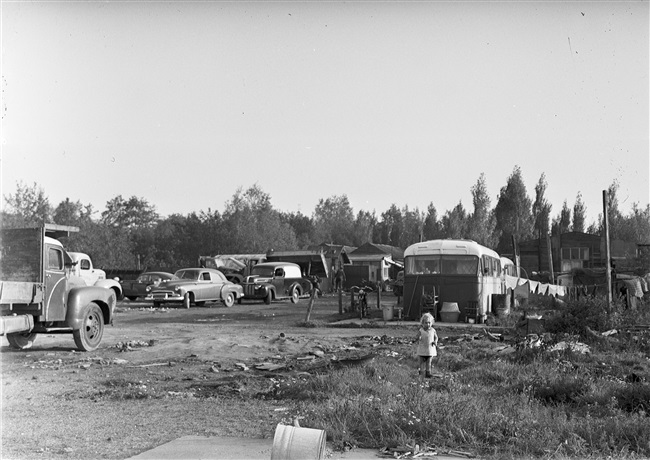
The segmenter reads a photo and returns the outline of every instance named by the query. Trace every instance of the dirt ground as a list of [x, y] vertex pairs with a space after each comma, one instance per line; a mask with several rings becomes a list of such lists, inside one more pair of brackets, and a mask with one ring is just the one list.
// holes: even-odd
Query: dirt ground
[[[217, 302], [186, 310], [178, 306], [156, 309], [143, 302], [119, 301], [114, 325], [106, 327], [100, 349], [87, 353], [76, 351], [72, 335], [39, 334], [32, 349], [19, 351], [9, 348], [6, 338], [2, 338], [1, 358], [2, 374], [2, 458], [13, 459], [49, 458], [127, 458], [183, 435], [272, 437], [276, 425], [288, 416], [287, 409], [264, 395], [271, 394], [277, 378], [290, 378], [301, 372], [313, 372], [333, 362], [357, 359], [367, 350], [390, 352], [396, 344], [414, 335], [416, 326], [383, 321], [382, 311], [374, 307], [371, 313], [377, 327], [326, 327], [331, 321], [349, 317], [338, 313], [338, 297], [327, 296], [317, 299], [310, 320], [319, 327], [304, 327], [308, 298], [292, 305], [289, 301], [267, 304], [250, 302], [228, 308]], [[392, 295], [383, 300], [384, 305], [396, 303]]]

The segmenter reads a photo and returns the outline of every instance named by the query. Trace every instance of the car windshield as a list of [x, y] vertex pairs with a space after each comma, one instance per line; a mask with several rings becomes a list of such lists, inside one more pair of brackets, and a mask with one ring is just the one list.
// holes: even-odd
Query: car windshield
[[178, 279], [193, 280], [197, 280], [200, 273], [198, 270], [180, 270], [175, 273], [175, 275]]
[[252, 274], [264, 277], [272, 277], [274, 272], [274, 267], [270, 266], [255, 266], [252, 270]]

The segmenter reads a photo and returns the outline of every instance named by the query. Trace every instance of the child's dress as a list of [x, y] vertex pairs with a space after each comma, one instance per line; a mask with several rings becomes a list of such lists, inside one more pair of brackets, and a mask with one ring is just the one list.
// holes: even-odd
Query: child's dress
[[419, 356], [437, 356], [436, 346], [432, 344], [437, 341], [437, 335], [435, 329], [431, 328], [427, 330], [420, 328], [419, 333], [419, 338], [417, 343], [417, 347], [416, 354]]

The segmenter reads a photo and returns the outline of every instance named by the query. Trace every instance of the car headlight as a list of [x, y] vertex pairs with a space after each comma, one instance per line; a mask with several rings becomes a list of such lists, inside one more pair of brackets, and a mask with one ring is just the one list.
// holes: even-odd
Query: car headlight
[[151, 292], [152, 288], [152, 286], [146, 286], [145, 290], [147, 291], [145, 292]]

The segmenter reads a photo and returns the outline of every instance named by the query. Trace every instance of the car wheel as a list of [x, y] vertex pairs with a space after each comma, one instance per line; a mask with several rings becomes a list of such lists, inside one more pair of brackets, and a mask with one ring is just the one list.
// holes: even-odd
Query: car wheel
[[292, 290], [291, 295], [291, 302], [295, 304], [298, 303], [298, 302], [300, 298], [300, 291], [298, 287], [294, 287]]
[[185, 293], [183, 300], [183, 307], [189, 310], [191, 303], [190, 293]]
[[135, 296], [127, 296], [128, 300], [132, 301], [136, 301], [137, 299], [137, 297]]
[[223, 304], [227, 307], [231, 307], [234, 305], [235, 299], [234, 293], [230, 292], [228, 292], [223, 294]]
[[264, 299], [264, 303], [267, 305], [271, 304], [272, 298], [272, 291], [270, 290], [268, 290], [267, 294]]
[[75, 343], [80, 350], [85, 351], [92, 351], [98, 348], [99, 345], [103, 336], [104, 324], [104, 319], [103, 314], [99, 306], [96, 303], [92, 302], [87, 306], [85, 307], [82, 318], [82, 325], [80, 329], [73, 331], [73, 335]]
[[156, 308], [160, 308], [161, 306], [161, 302], [154, 301], [153, 303], [153, 307]]
[[21, 349], [26, 349], [31, 348], [34, 342], [36, 337], [36, 333], [22, 332], [18, 332], [16, 333], [11, 333], [7, 334], [7, 339], [9, 343], [12, 348]]

